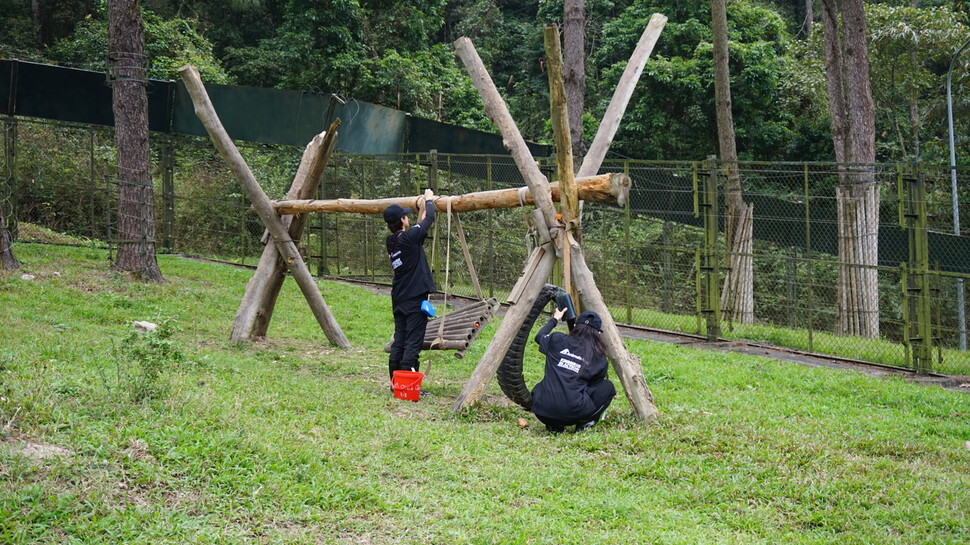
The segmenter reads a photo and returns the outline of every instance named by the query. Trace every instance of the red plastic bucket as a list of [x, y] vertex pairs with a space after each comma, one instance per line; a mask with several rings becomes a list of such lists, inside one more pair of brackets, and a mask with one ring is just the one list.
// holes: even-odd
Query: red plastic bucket
[[394, 397], [404, 400], [416, 401], [420, 400], [421, 386], [423, 378], [423, 373], [411, 371], [403, 371], [399, 370], [393, 372], [392, 384]]

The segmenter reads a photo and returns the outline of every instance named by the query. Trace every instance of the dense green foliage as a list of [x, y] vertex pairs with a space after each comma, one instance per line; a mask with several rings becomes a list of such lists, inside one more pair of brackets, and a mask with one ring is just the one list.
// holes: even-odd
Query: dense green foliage
[[[451, 43], [460, 36], [471, 37], [525, 137], [548, 142], [550, 132], [541, 25], [562, 20], [563, 0], [193, 0], [143, 0], [151, 77], [172, 78], [180, 65], [191, 61], [208, 81], [329, 92], [404, 110], [419, 116], [486, 130], [494, 130], [462, 65], [451, 53]], [[587, 54], [586, 135], [590, 139], [640, 33], [654, 11], [670, 18], [630, 105], [612, 151], [623, 156], [651, 159], [699, 159], [716, 152], [709, 0], [614, 0], [587, 2], [586, 49]], [[809, 35], [803, 0], [737, 0], [727, 3], [734, 116], [740, 158], [760, 160], [832, 160], [818, 16]], [[947, 158], [944, 80], [951, 56], [970, 35], [965, 2], [934, 0], [911, 7], [909, 0], [868, 3], [872, 87], [877, 109], [878, 160], [885, 162], [918, 157], [939, 163]], [[37, 18], [23, 0], [0, 0], [0, 55], [102, 70], [106, 60], [106, 0], [41, 1]], [[954, 65], [958, 135], [968, 130], [968, 55]], [[960, 138], [960, 157], [970, 156], [970, 139]]]

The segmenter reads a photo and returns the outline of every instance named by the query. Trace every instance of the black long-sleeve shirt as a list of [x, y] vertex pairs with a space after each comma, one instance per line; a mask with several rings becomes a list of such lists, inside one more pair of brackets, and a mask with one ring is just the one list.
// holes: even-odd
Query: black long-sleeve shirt
[[558, 321], [553, 317], [540, 329], [535, 338], [541, 353], [546, 355], [544, 378], [532, 390], [532, 411], [538, 415], [563, 420], [579, 420], [595, 414], [598, 408], [587, 391], [591, 383], [595, 383], [604, 380], [607, 375], [607, 360], [604, 354], [592, 361], [587, 361], [578, 353], [579, 343], [574, 337], [559, 332], [551, 333]]
[[400, 302], [422, 297], [429, 293], [437, 292], [435, 287], [424, 249], [423, 244], [435, 219], [435, 204], [428, 202], [426, 206], [426, 215], [420, 222], [405, 231], [394, 233], [388, 236], [386, 240], [386, 247], [389, 259], [394, 273], [391, 292], [392, 302], [395, 306]]

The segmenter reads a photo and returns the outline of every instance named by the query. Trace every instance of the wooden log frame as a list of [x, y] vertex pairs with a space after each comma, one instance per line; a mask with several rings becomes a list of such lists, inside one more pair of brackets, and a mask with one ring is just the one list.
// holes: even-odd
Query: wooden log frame
[[[255, 273], [249, 282], [233, 323], [231, 339], [235, 343], [243, 342], [266, 336], [277, 299], [286, 276], [286, 263], [282, 258], [275, 244], [266, 244], [263, 251]], [[339, 121], [335, 121], [327, 131], [314, 137], [306, 147], [302, 160], [286, 198], [298, 199], [311, 197], [317, 193], [323, 172], [335, 147]], [[306, 223], [306, 215], [282, 216], [281, 220], [288, 229], [289, 239], [296, 241], [301, 239]]]
[[[567, 261], [567, 274], [574, 278], [580, 304], [600, 314], [603, 322], [603, 337], [608, 356], [637, 415], [647, 422], [655, 422], [658, 414], [643, 376], [639, 358], [627, 350], [584, 258], [581, 247], [571, 233], [579, 229], [579, 216], [574, 203], [580, 199], [624, 205], [630, 188], [630, 178], [613, 174], [598, 178], [597, 183], [608, 183], [609, 191], [591, 194], [586, 186], [600, 165], [645, 62], [667, 19], [655, 13], [642, 37], [617, 90], [592, 146], [603, 150], [584, 162], [573, 185], [571, 151], [564, 138], [556, 138], [558, 162], [565, 195], [553, 195], [554, 184], [550, 184], [538, 167], [470, 40], [462, 38], [455, 42], [455, 51], [465, 65], [484, 102], [487, 112], [499, 128], [505, 145], [523, 176], [529, 191], [506, 190], [507, 194], [467, 195], [436, 202], [436, 208], [455, 211], [521, 206], [535, 203], [543, 242], [534, 250], [510, 296], [511, 305], [499, 329], [453, 407], [456, 411], [479, 398], [552, 271], [558, 255], [575, 256]], [[295, 198], [272, 203], [262, 191], [245, 162], [221, 125], [194, 67], [186, 66], [179, 70], [195, 106], [196, 113], [249, 197], [272, 237], [279, 256], [271, 261], [285, 263], [301, 288], [321, 326], [332, 343], [346, 348], [350, 346], [330, 312], [300, 256], [288, 228], [277, 214], [292, 214], [316, 211], [380, 213], [392, 202], [411, 207], [412, 198], [369, 201], [341, 199], [334, 201], [311, 201]], [[558, 28], [546, 38], [549, 62], [557, 64], [555, 71], [550, 69], [550, 95], [562, 94], [562, 59], [558, 44]], [[568, 135], [568, 117], [554, 98], [551, 107], [555, 133]], [[568, 220], [564, 225], [556, 216], [553, 200], [565, 200]], [[456, 349], [467, 348], [467, 340], [442, 340]]]
[[[273, 202], [273, 206], [278, 214], [299, 214], [311, 212], [342, 212], [372, 214], [381, 214], [387, 206], [394, 204], [414, 208], [420, 197], [398, 197], [394, 198], [372, 199], [294, 200], [282, 200]], [[469, 193], [457, 196], [439, 196], [433, 201], [437, 210], [446, 212], [450, 201], [452, 212], [457, 213], [461, 212], [535, 205], [531, 193], [517, 189], [504, 189]], [[582, 178], [577, 180], [579, 198], [588, 201], [619, 206], [625, 206], [632, 183], [628, 175], [617, 173], [610, 173]], [[550, 202], [561, 200], [560, 183], [550, 184]]]
[[262, 190], [248, 166], [222, 125], [209, 98], [196, 68], [188, 64], [179, 69], [180, 75], [193, 102], [195, 111], [220, 153], [247, 194], [255, 210], [270, 233], [277, 249], [308, 302], [312, 312], [331, 343], [342, 348], [350, 348], [350, 344], [326, 303], [287, 229], [273, 208], [270, 200]]
[[[573, 209], [565, 212], [571, 220], [564, 225], [557, 221], [552, 199], [535, 199], [550, 238], [535, 250], [526, 264], [522, 275], [510, 295], [511, 304], [500, 327], [453, 406], [456, 411], [478, 400], [511, 344], [513, 337], [521, 327], [532, 305], [549, 276], [557, 259], [555, 243], [559, 244], [559, 255], [569, 256], [568, 268], [582, 307], [597, 312], [602, 320], [604, 345], [612, 365], [637, 416], [648, 423], [656, 421], [658, 413], [643, 375], [639, 357], [629, 352], [587, 265], [580, 245], [571, 232], [579, 228], [579, 218]], [[507, 149], [511, 152], [533, 195], [547, 195], [551, 193], [548, 182], [538, 170], [505, 106], [470, 40], [462, 38], [455, 42], [455, 52], [462, 60], [482, 98], [488, 115], [498, 126]], [[590, 175], [598, 170], [640, 72], [666, 21], [666, 17], [658, 14], [651, 19], [637, 48], [643, 60], [631, 59], [632, 75], [620, 83], [626, 87], [616, 92], [610, 106], [611, 118], [605, 120], [592, 145], [602, 150], [585, 162], [579, 173], [581, 177]], [[557, 156], [572, 155], [568, 142], [568, 117], [556, 98], [562, 91], [561, 53], [558, 46], [558, 29], [554, 27], [546, 33], [546, 55], [550, 78], [551, 107], [557, 152]], [[572, 165], [571, 160], [558, 160], [560, 178], [572, 176], [562, 171]]]

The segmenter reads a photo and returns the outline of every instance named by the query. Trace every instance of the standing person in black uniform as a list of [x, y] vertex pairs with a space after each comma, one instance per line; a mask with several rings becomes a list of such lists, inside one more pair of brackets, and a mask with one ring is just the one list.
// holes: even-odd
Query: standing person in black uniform
[[421, 310], [421, 303], [436, 290], [424, 250], [423, 244], [435, 219], [435, 205], [431, 200], [434, 195], [431, 189], [427, 189], [418, 203], [419, 212], [418, 223], [411, 228], [408, 215], [413, 209], [392, 204], [384, 212], [384, 218], [391, 233], [386, 240], [386, 247], [393, 273], [393, 278], [391, 295], [395, 330], [388, 363], [389, 374], [392, 379], [395, 370], [419, 371], [419, 355], [423, 345], [428, 318]]
[[568, 335], [552, 331], [567, 310], [563, 308], [556, 310], [551, 319], [540, 329], [535, 338], [541, 353], [546, 355], [544, 377], [532, 391], [532, 411], [551, 433], [562, 433], [567, 426], [576, 425], [576, 432], [594, 427], [616, 394], [615, 386], [607, 379], [607, 361], [601, 338], [601, 320], [595, 312], [585, 311], [578, 316], [574, 326]]

